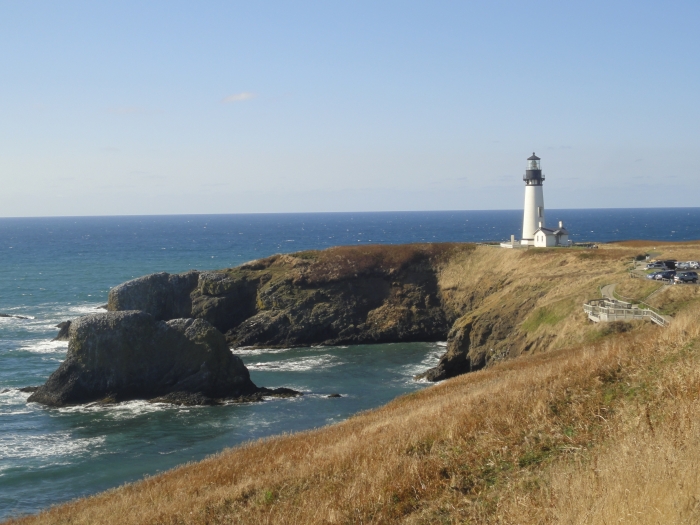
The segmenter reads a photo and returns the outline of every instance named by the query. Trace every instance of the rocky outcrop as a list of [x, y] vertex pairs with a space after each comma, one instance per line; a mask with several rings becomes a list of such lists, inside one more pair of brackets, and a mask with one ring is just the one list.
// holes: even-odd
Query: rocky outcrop
[[190, 294], [197, 287], [199, 272], [192, 270], [191, 271], [179, 274], [157, 273], [131, 280], [117, 286], [109, 291], [107, 311], [120, 311], [139, 310], [150, 314], [157, 320], [167, 320], [191, 317], [192, 305]]
[[471, 338], [474, 322], [473, 316], [466, 316], [456, 321], [450, 331], [447, 338], [448, 348], [447, 352], [442, 356], [437, 366], [415, 377], [418, 379], [426, 379], [429, 381], [440, 381], [452, 377], [483, 368], [485, 361], [483, 354], [476, 354], [470, 353], [471, 347]]
[[203, 272], [199, 276], [196, 288], [191, 295], [191, 309], [193, 317], [205, 319], [224, 333], [236, 327], [257, 313], [259, 305], [257, 300], [259, 288], [270, 279], [265, 275], [257, 275], [253, 272], [246, 272], [239, 275], [232, 275], [226, 272]]
[[2, 313], [0, 313], [0, 317], [5, 318], [13, 318], [25, 320], [29, 319], [29, 317], [28, 317], [17, 315]]
[[274, 296], [295, 296], [294, 289], [284, 283], [269, 288], [261, 296], [263, 309], [226, 333], [228, 338], [234, 346], [296, 346], [314, 344], [332, 345], [416, 341], [434, 341], [442, 339], [449, 326], [438, 300], [431, 304], [431, 290], [435, 283], [427, 275], [423, 281], [411, 284], [391, 283], [378, 279], [369, 279], [353, 283], [341, 283], [321, 289], [311, 290], [298, 302], [290, 302], [285, 308], [266, 304], [266, 299], [274, 300]]
[[69, 341], [69, 333], [71, 324], [70, 320], [59, 323], [55, 328], [59, 328], [59, 332], [53, 341]]
[[466, 314], [455, 321], [450, 330], [447, 339], [447, 351], [441, 358], [437, 366], [415, 377], [419, 379], [425, 379], [431, 381], [439, 381], [484, 368], [491, 362], [518, 355], [528, 349], [524, 334], [516, 328], [522, 321], [524, 315], [530, 311], [528, 307], [532, 301], [519, 299], [508, 304], [500, 304], [495, 307], [481, 308]]
[[406, 245], [396, 246], [341, 247], [323, 251], [269, 257], [227, 270], [170, 275], [165, 273], [154, 274], [119, 285], [109, 293], [109, 311], [133, 309], [148, 312], [157, 319], [166, 320], [184, 316], [204, 319], [224, 333], [231, 346], [302, 346], [316, 344], [374, 343], [408, 341], [434, 341], [444, 339], [453, 320], [445, 311], [437, 281], [437, 272], [441, 258], [448, 252], [463, 249], [468, 245]]
[[202, 402], [257, 394], [259, 390], [251, 381], [247, 370], [240, 359], [231, 353], [223, 335], [203, 319], [176, 319], [165, 322], [156, 320], [151, 314], [139, 311], [96, 313], [71, 322], [68, 352], [65, 361], [28, 400], [52, 406], [60, 406], [97, 401], [120, 401], [132, 399], [150, 399], [169, 395]]

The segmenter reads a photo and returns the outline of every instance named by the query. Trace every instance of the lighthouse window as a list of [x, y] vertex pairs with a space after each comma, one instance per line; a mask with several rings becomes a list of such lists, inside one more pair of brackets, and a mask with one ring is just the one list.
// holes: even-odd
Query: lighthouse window
[[538, 215], [541, 219], [542, 215], [542, 208], [540, 207], [538, 207]]

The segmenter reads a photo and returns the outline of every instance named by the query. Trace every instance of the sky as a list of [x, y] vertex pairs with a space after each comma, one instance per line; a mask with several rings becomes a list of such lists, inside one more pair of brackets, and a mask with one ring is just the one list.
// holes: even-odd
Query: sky
[[526, 158], [534, 152], [543, 159], [545, 205], [551, 209], [698, 206], [700, 171], [700, 1], [590, 1], [586, 2], [460, 1], [247, 2], [227, 1], [0, 1], [0, 217], [27, 216], [358, 211], [521, 209]]

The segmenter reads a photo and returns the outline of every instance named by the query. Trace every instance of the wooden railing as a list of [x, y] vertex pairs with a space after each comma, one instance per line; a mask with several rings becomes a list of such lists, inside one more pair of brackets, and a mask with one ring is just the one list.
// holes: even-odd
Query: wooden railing
[[594, 299], [583, 304], [584, 311], [593, 322], [605, 322], [635, 320], [642, 320], [647, 319], [661, 326], [667, 326], [669, 322], [666, 318], [651, 309], [645, 308], [640, 308], [632, 304], [612, 299]]

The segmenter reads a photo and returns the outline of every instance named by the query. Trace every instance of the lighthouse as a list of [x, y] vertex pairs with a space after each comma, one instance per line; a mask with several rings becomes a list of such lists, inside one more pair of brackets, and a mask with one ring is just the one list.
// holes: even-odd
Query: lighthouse
[[557, 229], [545, 228], [545, 214], [543, 192], [543, 182], [545, 178], [541, 171], [540, 158], [534, 154], [527, 159], [527, 167], [523, 179], [525, 183], [525, 194], [522, 237], [520, 241], [515, 240], [515, 235], [511, 235], [510, 242], [500, 242], [500, 247], [507, 248], [551, 247], [571, 246], [573, 242], [569, 240], [569, 232], [565, 229], [562, 221], [560, 221]]
[[535, 242], [535, 232], [540, 228], [545, 227], [545, 213], [543, 193], [543, 182], [545, 178], [542, 172], [540, 162], [541, 159], [534, 154], [527, 159], [527, 168], [523, 179], [525, 183], [525, 193], [523, 225], [521, 244], [526, 245], [533, 245]]

